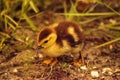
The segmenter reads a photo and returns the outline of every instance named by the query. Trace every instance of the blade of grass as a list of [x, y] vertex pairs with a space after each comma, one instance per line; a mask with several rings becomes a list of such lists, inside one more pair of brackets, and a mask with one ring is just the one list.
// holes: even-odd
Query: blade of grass
[[11, 27], [14, 31], [16, 29], [14, 25], [8, 22], [9, 27]]
[[115, 26], [109, 25], [105, 25], [104, 28], [106, 28], [116, 30], [120, 30], [120, 26]]
[[39, 10], [33, 2], [34, 1], [30, 0], [30, 2], [29, 2], [31, 7], [36, 13], [40, 11]]
[[101, 19], [106, 18], [111, 16], [96, 16], [98, 17], [89, 18], [86, 20], [78, 22], [81, 24], [85, 24], [93, 21], [99, 19]]
[[24, 19], [25, 19], [30, 26], [29, 26], [32, 30], [36, 31], [37, 30], [36, 25], [35, 27], [33, 23], [26, 14], [23, 14]]
[[65, 17], [67, 20], [68, 15], [66, 15], [67, 13], [67, 6], [65, 1], [64, 0], [63, 4]]
[[11, 37], [7, 34], [3, 32], [0, 32], [0, 36], [1, 35], [7, 38], [9, 38]]
[[3, 37], [0, 43], [0, 49], [2, 49], [4, 41], [5, 41], [5, 37], [4, 39]]
[[[78, 13], [76, 9], [76, 8], [78, 1], [76, 0], [76, 2], [74, 3], [71, 1], [70, 0], [71, 6], [71, 7], [68, 13]], [[75, 17], [72, 15], [68, 15], [67, 19], [70, 20], [71, 20]]]
[[88, 13], [93, 11], [94, 9], [98, 4], [95, 4], [91, 6], [87, 6], [86, 9], [81, 13]]
[[63, 15], [68, 16], [66, 15], [77, 16], [104, 16], [117, 15], [116, 13], [110, 12], [106, 12], [102, 13], [64, 13], [66, 14], [62, 13], [57, 13], [55, 14]]
[[107, 28], [115, 30], [120, 30], [120, 26], [114, 26], [108, 27], [110, 26], [104, 26]]
[[[67, 9], [67, 5], [65, 1], [63, 3], [64, 10], [64, 14], [65, 14], [69, 13], [67, 14], [74, 13], [78, 13], [76, 9], [76, 8], [78, 1], [76, 0], [76, 2], [74, 4], [71, 0], [70, 2], [71, 6], [69, 12]], [[72, 20], [74, 16], [72, 15], [65, 15], [65, 18], [68, 20]]]
[[105, 3], [104, 3], [100, 0], [96, 0], [97, 2], [98, 3], [105, 6], [112, 11], [117, 14], [120, 15], [120, 13], [116, 11], [108, 5]]
[[5, 30], [7, 30], [7, 24], [8, 22], [6, 16], [5, 16], [4, 20], [5, 24], [4, 22], [5, 26]]
[[118, 23], [114, 24], [105, 24], [101, 25], [98, 27], [99, 29], [106, 28], [116, 30], [120, 30], [120, 26], [115, 26], [120, 24]]
[[120, 13], [116, 11], [112, 8], [106, 4], [104, 3], [105, 6], [115, 13], [119, 15], [120, 15]]
[[18, 26], [18, 23], [9, 16], [5, 14], [4, 16], [7, 18], [17, 26]]
[[120, 40], [120, 37], [119, 37], [115, 39], [104, 43], [94, 47], [95, 48], [99, 48], [110, 44], [116, 42]]
[[29, 0], [24, 0], [22, 3], [22, 15], [28, 11], [29, 5]]

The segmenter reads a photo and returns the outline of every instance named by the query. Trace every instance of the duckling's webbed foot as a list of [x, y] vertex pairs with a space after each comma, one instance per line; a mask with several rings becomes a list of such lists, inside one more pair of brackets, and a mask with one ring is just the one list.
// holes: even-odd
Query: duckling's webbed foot
[[46, 59], [42, 62], [47, 65], [53, 66], [58, 62], [56, 58], [49, 58], [47, 59]]
[[82, 50], [81, 52], [80, 50], [79, 55], [78, 59], [77, 59], [73, 61], [73, 65], [78, 66], [84, 65], [85, 64], [84, 59], [84, 57], [82, 55]]

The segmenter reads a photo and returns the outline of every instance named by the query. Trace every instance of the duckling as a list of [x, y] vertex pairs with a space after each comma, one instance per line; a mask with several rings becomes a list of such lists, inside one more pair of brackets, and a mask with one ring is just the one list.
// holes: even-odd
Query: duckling
[[41, 29], [39, 34], [38, 37], [37, 41], [38, 47], [39, 53], [44, 54], [42, 55], [48, 56], [52, 58], [56, 58], [63, 55], [69, 55], [70, 52], [73, 56], [77, 54], [74, 53], [79, 53], [82, 49], [84, 40], [84, 36], [82, 28], [74, 22], [68, 21], [61, 21], [63, 22], [55, 23], [54, 24], [47, 27], [45, 27]]

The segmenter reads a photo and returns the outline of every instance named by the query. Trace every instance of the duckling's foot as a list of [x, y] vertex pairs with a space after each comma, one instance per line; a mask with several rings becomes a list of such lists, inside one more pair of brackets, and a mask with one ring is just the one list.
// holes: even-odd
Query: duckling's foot
[[75, 60], [73, 63], [73, 65], [78, 66], [78, 67], [85, 64], [84, 59], [84, 58], [80, 53], [79, 59]]
[[74, 66], [78, 66], [78, 67], [82, 65], [83, 65], [82, 61], [80, 60], [75, 60], [73, 63]]
[[58, 62], [56, 58], [50, 58], [45, 60], [44, 59], [43, 63], [49, 65], [53, 66]]

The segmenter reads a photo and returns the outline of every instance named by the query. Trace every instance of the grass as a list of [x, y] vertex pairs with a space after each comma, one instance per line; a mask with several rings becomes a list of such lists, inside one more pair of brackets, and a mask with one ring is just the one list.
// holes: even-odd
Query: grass
[[74, 16], [84, 16], [82, 17], [87, 16], [94, 16], [92, 17], [97, 16], [109, 16], [118, 15], [116, 13], [112, 12], [105, 12], [101, 13], [64, 13], [66, 14], [62, 13], [58, 13], [59, 15], [63, 15]]
[[[16, 0], [12, 1], [6, 0], [8, 1], [2, 0], [0, 0], [2, 4], [0, 4], [1, 8], [0, 9], [0, 23], [2, 23], [1, 28], [2, 30], [0, 32], [1, 37], [0, 38], [0, 46], [1, 48], [3, 43], [4, 45], [4, 43], [7, 39], [11, 37], [10, 35], [12, 34], [8, 34], [7, 31], [9, 31], [10, 28], [13, 32], [17, 29], [20, 28], [25, 28], [25, 26], [20, 26], [21, 21], [25, 20], [26, 24], [27, 22], [29, 26], [28, 26], [30, 30], [36, 31], [38, 30], [36, 26], [34, 24], [31, 19], [33, 17], [36, 16], [38, 16], [39, 12], [41, 13], [39, 14], [42, 14], [42, 10], [41, 12], [39, 8], [39, 5], [43, 6], [43, 8], [45, 8], [51, 4], [55, 2], [51, 1], [51, 2], [48, 1], [49, 4], [41, 4], [43, 3], [48, 3], [44, 1], [41, 3], [39, 1], [33, 0]], [[68, 8], [67, 3], [65, 1], [61, 4], [64, 4], [62, 5], [64, 9], [64, 12], [60, 13], [56, 13], [55, 11], [55, 14], [61, 15], [65, 16], [65, 19], [68, 20], [74, 21], [77, 15], [77, 19], [81, 25], [82, 23], [83, 25], [88, 23], [99, 19], [108, 17], [113, 16], [119, 16], [120, 14], [120, 13], [116, 11], [108, 5], [100, 0], [94, 0], [90, 2], [89, 1], [86, 3], [94, 3], [94, 5], [89, 8], [90, 7], [86, 7], [86, 8], [83, 12], [79, 13], [76, 8], [78, 3], [78, 0], [75, 2], [70, 1], [71, 7], [68, 11]], [[110, 10], [112, 11], [110, 12], [95, 12], [97, 13], [92, 12], [94, 9], [98, 4], [101, 5], [105, 6]], [[104, 24], [104, 27], [98, 26], [98, 29], [104, 28], [109, 29], [116, 30], [120, 30], [120, 27], [112, 24]], [[107, 43], [102, 44], [97, 47], [97, 48], [103, 46], [105, 46], [112, 42], [115, 42], [119, 40], [119, 38], [116, 38], [116, 39]], [[90, 18], [89, 18], [83, 21], [79, 21], [79, 19], [82, 17], [92, 17]], [[31, 9], [34, 13], [34, 16], [33, 14], [31, 18], [31, 16], [32, 15], [28, 15], [28, 13], [30, 13]], [[14, 18], [16, 17], [18, 20], [17, 22]], [[5, 5], [2, 5], [3, 4]]]
[[[39, 9], [38, 9], [36, 4], [35, 3], [34, 4], [35, 0], [26, 0], [20, 1], [22, 0], [10, 1], [0, 0], [0, 4], [1, 2], [0, 7], [1, 5], [0, 12], [1, 12], [0, 15], [0, 21], [1, 27], [0, 29], [3, 31], [0, 31], [0, 36], [1, 34], [0, 39], [0, 46], [2, 49], [2, 46], [7, 39], [10, 38], [11, 38], [11, 34], [7, 33], [9, 30], [10, 28], [13, 33], [16, 29], [21, 28], [26, 28], [21, 26], [20, 27], [21, 19], [21, 18], [25, 18], [23, 19], [29, 24], [29, 28], [33, 30], [34, 31], [38, 30], [37, 29], [35, 25], [33, 24], [31, 20], [27, 14], [31, 9], [36, 13], [39, 12]], [[14, 20], [14, 16], [15, 17], [19, 20], [18, 21]], [[21, 7], [20, 11], [19, 8], [19, 7]]]
[[120, 41], [120, 37], [117, 38], [112, 40], [99, 45], [94, 47], [95, 48], [100, 48], [104, 46], [109, 45], [115, 42]]
[[[13, 1], [7, 0], [0, 0], [4, 4], [3, 6], [0, 1], [0, 52], [2, 53], [2, 56], [6, 56], [5, 57], [8, 62], [12, 60], [13, 58], [13, 63], [19, 65], [13, 65], [12, 64], [13, 68], [11, 66], [0, 68], [2, 69], [6, 68], [7, 70], [11, 69], [10, 70], [9, 72], [14, 73], [11, 75], [15, 75], [15, 76], [19, 75], [27, 79], [28, 78], [32, 77], [33, 78], [37, 78], [42, 77], [43, 80], [46, 76], [46, 80], [50, 76], [56, 77], [58, 75], [59, 78], [59, 74], [56, 74], [57, 73], [61, 73], [60, 71], [55, 69], [52, 67], [47, 66], [47, 68], [40, 62], [37, 61], [34, 63], [34, 59], [36, 46], [36, 40], [34, 36], [36, 36], [36, 31], [39, 31], [38, 27], [31, 21], [33, 21], [32, 19], [37, 17], [42, 16], [45, 14], [44, 10], [47, 11], [47, 6], [52, 3], [53, 0], [41, 0], [42, 2], [39, 2], [38, 0], [11, 0]], [[113, 9], [108, 5], [102, 2], [100, 1], [102, 0], [96, 0], [97, 2], [91, 6], [86, 7], [86, 9], [82, 12], [78, 12], [76, 9], [77, 4], [79, 0], [75, 0], [77, 1], [75, 3], [70, 0], [71, 1], [70, 3], [72, 7], [68, 10], [67, 5], [64, 1], [62, 4], [63, 4], [64, 12], [58, 13], [59, 12], [54, 12], [56, 9], [50, 11], [52, 12], [56, 15], [61, 15], [65, 17], [65, 20], [69, 20], [74, 21], [79, 23], [77, 24], [82, 24], [83, 26], [83, 30], [84, 28], [86, 33], [87, 32], [89, 33], [86, 35], [90, 35], [92, 32], [96, 32], [100, 30], [106, 30], [106, 32], [102, 33], [102, 31], [100, 31], [102, 35], [103, 34], [107, 34], [111, 36], [114, 36], [113, 40], [111, 40], [99, 45], [93, 46], [93, 48], [102, 48], [100, 47], [106, 48], [107, 45], [111, 45], [113, 43], [120, 41], [120, 23], [116, 20], [117, 21], [109, 21], [113, 17], [115, 16], [119, 16], [119, 13]], [[68, 77], [70, 75], [67, 73], [73, 74], [74, 77], [74, 73], [78, 71], [77, 67], [76, 69], [71, 69], [75, 67], [74, 66], [72, 67], [67, 64], [68, 63], [59, 63], [58, 66], [62, 72], [66, 72]], [[104, 13], [98, 12], [93, 12], [95, 8], [98, 4], [106, 6], [110, 11], [111, 12], [102, 12]], [[89, 26], [89, 23], [91, 27], [91, 22], [95, 24], [92, 24], [95, 27], [86, 29], [86, 25]], [[91, 68], [88, 68], [89, 73], [91, 70], [92, 72], [92, 66], [87, 65], [89, 66], [86, 66]], [[5, 76], [10, 76], [11, 74], [5, 75], [3, 74], [4, 79], [8, 77]], [[19, 73], [15, 72], [15, 74], [12, 69], [16, 69], [18, 72]], [[11, 55], [7, 57], [9, 57], [12, 59], [7, 59], [6, 55]], [[101, 22], [105, 20], [107, 19], [109, 22]], [[36, 24], [40, 25], [45, 23], [40, 22], [42, 23], [38, 23]], [[40, 8], [40, 6], [42, 6], [43, 10], [43, 12]], [[96, 53], [94, 54], [98, 54], [100, 52], [95, 51]], [[97, 24], [93, 22], [97, 22], [98, 20], [98, 26]], [[24, 25], [24, 23], [27, 23], [27, 26]], [[34, 65], [30, 65], [30, 63], [34, 64], [36, 64]], [[93, 1], [91, 0], [84, 0], [87, 1]], [[16, 58], [14, 61], [13, 57]], [[99, 59], [104, 60], [99, 57]], [[92, 60], [94, 64], [95, 61]], [[72, 72], [68, 70], [73, 70]], [[20, 62], [20, 64], [18, 63], [15, 62]], [[2, 70], [1, 73], [4, 73]], [[44, 5], [41, 3], [45, 3]], [[42, 5], [38, 5], [38, 4], [42, 4]], [[59, 20], [59, 16], [57, 16], [58, 18]], [[0, 57], [1, 63], [2, 61]], [[77, 76], [76, 73], [75, 74], [76, 75], [75, 78]], [[13, 79], [15, 78], [11, 76]], [[6, 62], [5, 60], [3, 63]], [[3, 8], [1, 8], [2, 5]], [[13, 49], [13, 51], [10, 50]], [[93, 51], [92, 55], [94, 53]], [[92, 56], [89, 57], [92, 58]], [[25, 75], [26, 73], [27, 75], [27, 76]], [[57, 75], [53, 75], [53, 74], [55, 74]], [[47, 2], [44, 1], [49, 1]], [[22, 24], [23, 26], [20, 25]], [[85, 24], [85, 28], [84, 26]], [[32, 52], [31, 50], [32, 48]], [[22, 71], [22, 75], [21, 73]]]
[[116, 11], [108, 5], [105, 3], [104, 3], [100, 0], [96, 0], [98, 4], [104, 5], [105, 6], [113, 12], [119, 15], [120, 15], [120, 13]]

